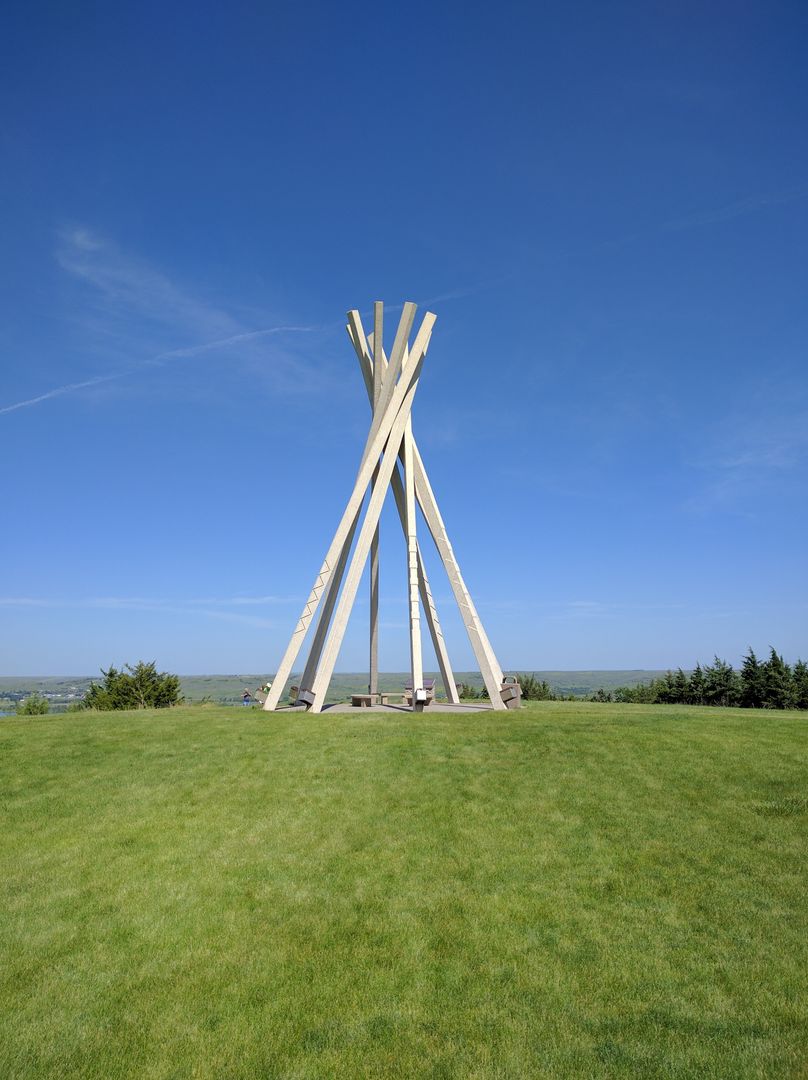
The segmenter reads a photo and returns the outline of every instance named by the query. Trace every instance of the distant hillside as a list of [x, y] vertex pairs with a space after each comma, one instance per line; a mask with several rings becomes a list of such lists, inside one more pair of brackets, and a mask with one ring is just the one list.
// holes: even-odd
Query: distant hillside
[[[546, 671], [523, 669], [547, 681], [555, 692], [585, 697], [601, 687], [608, 690], [619, 686], [647, 682], [664, 675], [664, 671], [637, 669], [626, 670]], [[4, 701], [9, 705], [33, 692], [44, 694], [50, 700], [52, 709], [59, 710], [81, 697], [94, 676], [55, 676], [47, 677], [25, 676], [16, 677], [0, 676], [0, 712]], [[245, 686], [254, 689], [266, 678], [266, 674], [181, 676], [182, 692], [189, 701], [200, 701], [206, 698], [219, 703], [239, 703]], [[352, 693], [367, 691], [367, 673], [335, 673], [327, 700], [342, 701]], [[400, 692], [408, 678], [408, 673], [380, 673], [380, 687], [383, 692]], [[464, 682], [476, 688], [483, 688], [480, 672], [455, 672], [456, 682]], [[439, 673], [431, 672], [426, 675], [435, 678], [440, 687]], [[290, 681], [293, 685], [299, 676], [297, 672]]]
[[[647, 682], [664, 675], [664, 671], [632, 669], [628, 670], [581, 671], [530, 671], [541, 679], [545, 679], [556, 692], [584, 697], [601, 687], [608, 690], [619, 686]], [[187, 698], [195, 701], [207, 696], [217, 701], [239, 701], [244, 687], [257, 687], [266, 676], [260, 675], [210, 676], [182, 676], [183, 691]], [[329, 701], [343, 700], [352, 693], [367, 692], [367, 672], [349, 673], [334, 673], [328, 696]], [[387, 673], [379, 675], [381, 692], [401, 692], [409, 676], [407, 672]], [[476, 688], [483, 688], [483, 682], [479, 672], [466, 672], [456, 671], [455, 676], [457, 682], [464, 682]], [[439, 672], [426, 672], [427, 677], [434, 677], [440, 686]], [[297, 672], [289, 681], [294, 685], [299, 676]]]

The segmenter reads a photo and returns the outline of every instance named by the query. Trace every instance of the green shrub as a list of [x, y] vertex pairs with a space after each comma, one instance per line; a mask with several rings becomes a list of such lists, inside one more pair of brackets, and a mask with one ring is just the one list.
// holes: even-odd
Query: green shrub
[[457, 685], [458, 692], [461, 700], [478, 700], [486, 695], [485, 687], [480, 691], [478, 691], [468, 683], [462, 682]]
[[[617, 687], [613, 693], [613, 701], [620, 703], [647, 704], [659, 702], [657, 682], [653, 680], [649, 683], [638, 683], [634, 686], [627, 686]], [[593, 697], [593, 700], [612, 700], [612, 694], [604, 698]]]
[[119, 671], [112, 666], [107, 670], [101, 669], [104, 679], [103, 683], [91, 683], [84, 700], [85, 707], [105, 711], [124, 709], [153, 708], [162, 708], [176, 705], [182, 700], [180, 694], [180, 681], [177, 675], [157, 672], [155, 662], [146, 663], [141, 660], [135, 667], [125, 664], [125, 670]]
[[49, 710], [49, 702], [45, 697], [37, 693], [33, 693], [16, 705], [16, 711], [18, 715], [26, 715], [30, 716], [47, 714]]
[[528, 701], [551, 700], [557, 700], [549, 684], [546, 680], [539, 680], [534, 673], [532, 674], [517, 674], [517, 678], [520, 684], [522, 699]]

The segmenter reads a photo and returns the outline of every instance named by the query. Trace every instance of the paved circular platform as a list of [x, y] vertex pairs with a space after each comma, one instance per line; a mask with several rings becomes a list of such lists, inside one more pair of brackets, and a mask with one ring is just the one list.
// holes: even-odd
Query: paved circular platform
[[[360, 706], [354, 706], [347, 702], [327, 703], [323, 708], [322, 712], [351, 713], [361, 714], [376, 713], [413, 713], [411, 707], [403, 705], [378, 705], [370, 707]], [[442, 702], [429, 705], [422, 710], [425, 714], [491, 711], [491, 706], [487, 704], [479, 704], [463, 703], [456, 705]], [[275, 711], [292, 711], [303, 712], [307, 711], [304, 706], [284, 706]]]

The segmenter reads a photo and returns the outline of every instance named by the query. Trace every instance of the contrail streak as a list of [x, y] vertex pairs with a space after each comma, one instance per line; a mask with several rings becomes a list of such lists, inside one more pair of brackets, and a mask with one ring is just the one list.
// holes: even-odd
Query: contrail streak
[[249, 331], [195, 346], [167, 351], [127, 369], [106, 375], [100, 375], [90, 379], [60, 386], [34, 397], [0, 408], [0, 415], [31, 406], [85, 388], [133, 375], [144, 368], [158, 365], [163, 361], [174, 358], [189, 357], [205, 352], [269, 335], [285, 332], [314, 332], [320, 328], [312, 326], [281, 326], [261, 330]]
[[124, 371], [99, 376], [86, 380], [57, 387], [41, 395], [0, 408], [0, 415], [35, 405], [39, 403], [74, 391], [83, 388], [118, 379], [130, 374], [137, 369], [132, 369]]

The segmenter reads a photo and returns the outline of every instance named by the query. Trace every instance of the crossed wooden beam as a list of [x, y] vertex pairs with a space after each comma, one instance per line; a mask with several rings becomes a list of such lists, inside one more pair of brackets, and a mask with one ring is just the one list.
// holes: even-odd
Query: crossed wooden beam
[[[405, 302], [388, 360], [383, 347], [384, 312], [382, 302], [374, 303], [374, 332], [366, 336], [358, 310], [348, 312], [347, 332], [355, 350], [372, 409], [372, 420], [354, 486], [312, 589], [276, 673], [275, 679], [263, 707], [269, 711], [276, 709], [310, 625], [320, 611], [296, 700], [314, 712], [321, 712], [365, 566], [370, 558], [370, 694], [378, 694], [378, 631], [379, 519], [388, 488], [392, 488], [407, 547], [409, 624], [413, 710], [422, 707], [424, 684], [420, 624], [422, 607], [449, 702], [459, 703], [455, 680], [417, 537], [416, 502], [421, 509], [442, 561], [494, 709], [506, 708], [501, 696], [503, 674], [466, 587], [412, 432], [411, 410], [436, 317], [427, 311], [411, 347], [409, 343], [417, 305]], [[362, 506], [369, 490], [368, 507], [360, 526]]]

